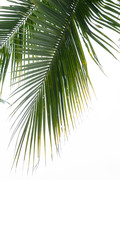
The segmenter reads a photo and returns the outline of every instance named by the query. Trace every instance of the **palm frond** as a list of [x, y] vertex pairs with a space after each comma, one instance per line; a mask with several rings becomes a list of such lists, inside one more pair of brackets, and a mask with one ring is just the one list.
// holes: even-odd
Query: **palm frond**
[[24, 0], [18, 0], [17, 2], [15, 1], [7, 0], [8, 2], [13, 3], [16, 5], [4, 6], [0, 7], [0, 48], [5, 44], [8, 39], [9, 38], [16, 32], [23, 23], [23, 22], [29, 15], [33, 9], [33, 4], [28, 0], [22, 1]]
[[[31, 13], [34, 7], [34, 6], [29, 0], [21, 1], [23, 0], [15, 1], [10, 1], [8, 0], [8, 2], [13, 3], [16, 5], [4, 6], [0, 7], [0, 91], [2, 94], [2, 90], [6, 74], [12, 53], [12, 45], [14, 45], [14, 36], [17, 31], [18, 33], [21, 25], [22, 27], [25, 20], [26, 21], [27, 18]], [[22, 40], [19, 33], [19, 40], [18, 40], [22, 45]], [[16, 55], [14, 61], [18, 63], [18, 60], [16, 60]], [[13, 43], [11, 46], [11, 41], [13, 41]], [[19, 57], [19, 62], [21, 59], [19, 55]]]
[[[11, 116], [15, 118], [13, 125], [14, 129], [12, 137], [18, 132], [18, 139], [16, 144], [15, 161], [16, 167], [23, 147], [24, 145], [24, 160], [27, 153], [29, 154], [28, 169], [30, 164], [31, 154], [33, 151], [33, 167], [34, 169], [36, 155], [40, 157], [41, 141], [41, 136], [43, 136], [44, 145], [46, 146], [46, 123], [49, 131], [51, 150], [52, 153], [53, 137], [56, 147], [58, 147], [63, 128], [66, 136], [69, 130], [69, 118], [74, 127], [74, 115], [81, 111], [83, 107], [87, 102], [90, 96], [89, 91], [89, 87], [91, 83], [88, 72], [87, 63], [84, 52], [84, 46], [86, 47], [90, 55], [97, 65], [101, 68], [101, 65], [98, 59], [93, 46], [93, 41], [97, 42], [104, 49], [114, 56], [114, 51], [119, 51], [118, 46], [101, 30], [104, 27], [119, 33], [120, 29], [119, 15], [120, 11], [120, 5], [113, 1], [99, 0], [82, 1], [80, 0], [33, 0], [25, 2], [34, 6], [32, 12], [19, 28], [16, 33], [10, 39], [8, 48], [8, 41], [5, 43], [4, 50], [9, 49], [12, 56], [11, 66], [12, 72], [12, 83], [15, 88], [19, 82], [19, 85], [11, 95], [15, 100], [13, 105], [14, 109]], [[7, 63], [3, 61], [4, 65]], [[24, 1], [18, 1], [19, 3]]]

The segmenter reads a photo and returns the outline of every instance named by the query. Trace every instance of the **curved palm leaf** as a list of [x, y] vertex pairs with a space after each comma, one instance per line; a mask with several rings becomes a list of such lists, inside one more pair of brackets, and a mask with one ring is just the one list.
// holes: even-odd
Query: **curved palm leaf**
[[[10, 60], [11, 54], [11, 50], [10, 48], [11, 38], [14, 43], [14, 36], [17, 31], [19, 32], [19, 28], [23, 25], [23, 23], [32, 12], [34, 8], [34, 5], [28, 0], [24, 1], [20, 0], [16, 2], [17, 1], [12, 1], [6, 0], [11, 3], [15, 3], [15, 5], [5, 6], [0, 7], [0, 86], [0, 92], [2, 92], [3, 85], [4, 83], [5, 77], [8, 67]], [[19, 36], [19, 41], [21, 40], [20, 37], [20, 33]], [[21, 60], [20, 56], [22, 55], [19, 55], [19, 60]], [[17, 61], [16, 56], [14, 60]], [[23, 41], [19, 42], [22, 43], [22, 42]]]
[[[114, 56], [114, 50], [118, 51], [118, 48], [115, 44], [101, 29], [106, 27], [118, 33], [120, 32], [120, 25], [119, 18], [120, 6], [113, 1], [99, 0], [81, 1], [83, 0], [30, 0], [26, 0], [24, 4], [33, 8], [29, 11], [29, 16], [18, 29], [16, 33], [12, 35], [2, 48], [2, 50], [10, 52], [12, 56], [11, 64], [12, 72], [12, 83], [14, 87], [20, 84], [11, 95], [15, 98], [13, 105], [14, 109], [11, 116], [15, 118], [13, 136], [18, 130], [18, 138], [16, 146], [15, 158], [14, 162], [17, 166], [21, 151], [24, 145], [24, 159], [28, 151], [29, 153], [28, 169], [29, 169], [31, 152], [33, 151], [33, 169], [35, 164], [34, 159], [36, 155], [36, 144], [37, 146], [37, 155], [40, 156], [41, 142], [41, 136], [43, 132], [44, 145], [46, 146], [46, 122], [48, 126], [51, 148], [52, 153], [52, 133], [56, 147], [58, 146], [63, 127], [66, 135], [69, 129], [69, 116], [74, 127], [74, 115], [81, 111], [82, 107], [87, 101], [89, 97], [89, 85], [91, 85], [84, 53], [84, 47], [85, 45], [90, 55], [97, 65], [101, 68], [99, 61], [92, 45], [92, 39], [107, 51]], [[1, 62], [5, 66], [3, 72], [6, 72], [8, 59], [5, 53], [6, 60]], [[20, 7], [23, 1], [18, 1]], [[27, 12], [22, 14], [22, 20]]]

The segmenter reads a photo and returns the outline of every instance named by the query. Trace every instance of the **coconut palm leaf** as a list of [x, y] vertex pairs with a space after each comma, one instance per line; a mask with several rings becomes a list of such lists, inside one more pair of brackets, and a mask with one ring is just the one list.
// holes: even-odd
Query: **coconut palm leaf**
[[[46, 149], [46, 125], [48, 127], [51, 149], [52, 154], [54, 142], [57, 149], [58, 147], [61, 135], [63, 131], [67, 135], [69, 128], [69, 120], [74, 125], [76, 113], [81, 112], [83, 107], [87, 102], [90, 96], [89, 92], [90, 80], [87, 67], [87, 63], [84, 52], [84, 47], [86, 47], [90, 55], [96, 64], [101, 68], [101, 66], [94, 49], [93, 45], [93, 41], [97, 42], [99, 45], [115, 57], [114, 51], [119, 51], [118, 46], [103, 32], [103, 27], [114, 31], [120, 33], [120, 23], [119, 19], [120, 5], [114, 1], [98, 0], [42, 0], [34, 0], [26, 1], [17, 1], [19, 5], [14, 5], [14, 9], [19, 9], [21, 14], [17, 17], [17, 22], [22, 15], [22, 22], [15, 32], [1, 44], [1, 52], [8, 51], [11, 55], [11, 65], [12, 79], [11, 84], [15, 89], [12, 94], [14, 101], [13, 105], [14, 109], [11, 115], [14, 120], [13, 125], [14, 128], [12, 138], [18, 131], [18, 138], [16, 143], [16, 147], [14, 163], [17, 165], [21, 152], [24, 146], [24, 160], [29, 154], [28, 161], [28, 169], [30, 165], [31, 153], [33, 157], [32, 165], [34, 170], [36, 154], [39, 158], [41, 147], [41, 136], [43, 136], [44, 145]], [[8, 63], [7, 54], [2, 53], [5, 58], [1, 65], [6, 66], [1, 68], [3, 77], [6, 73]], [[0, 26], [0, 37], [4, 39], [1, 24]], [[9, 18], [6, 12], [5, 23], [9, 22]], [[8, 36], [11, 31], [13, 22], [8, 29]], [[6, 8], [12, 12], [13, 6]], [[15, 20], [16, 16], [10, 16]], [[4, 77], [0, 81], [3, 84]], [[29, 9], [28, 13], [25, 9]], [[22, 4], [23, 8], [21, 9]]]
[[11, 35], [14, 34], [23, 22], [28, 16], [33, 8], [33, 4], [28, 0], [24, 1], [20, 0], [16, 1], [18, 2], [14, 1], [9, 1], [9, 0], [6, 2], [15, 3], [15, 5], [5, 6], [0, 6], [0, 47], [4, 45], [6, 42], [8, 38], [10, 38]]
[[[20, 0], [16, 2], [17, 1], [10, 1], [8, 0], [8, 2], [13, 3], [15, 3], [15, 5], [5, 6], [1, 6], [0, 9], [0, 86], [1, 91], [2, 93], [2, 88], [4, 83], [5, 77], [8, 67], [10, 59], [11, 53], [11, 49], [9, 49], [13, 46], [9, 45], [11, 44], [11, 38], [14, 43], [14, 35], [17, 31], [17, 29], [19, 33], [19, 29], [21, 25], [22, 26], [24, 21], [25, 21], [33, 9], [33, 5], [34, 6], [30, 1], [24, 1]], [[16, 62], [17, 61], [18, 62], [15, 57], [14, 61]], [[20, 32], [19, 34], [19, 42], [20, 40]], [[19, 58], [19, 60], [21, 60], [20, 55]]]

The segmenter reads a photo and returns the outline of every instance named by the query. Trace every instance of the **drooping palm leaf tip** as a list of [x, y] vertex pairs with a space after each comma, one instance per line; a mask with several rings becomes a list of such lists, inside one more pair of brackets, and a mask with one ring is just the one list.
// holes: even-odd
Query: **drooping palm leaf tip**
[[107, 51], [114, 56], [114, 50], [119, 51], [118, 46], [102, 30], [107, 28], [118, 33], [120, 32], [120, 6], [119, 1], [95, 0], [20, 0], [15, 1], [9, 1], [11, 5], [0, 8], [0, 76], [1, 92], [4, 85], [5, 77], [10, 63], [11, 67], [11, 79], [10, 83], [14, 90], [11, 95], [14, 100], [12, 107], [14, 109], [11, 115], [14, 120], [12, 125], [13, 129], [12, 138], [17, 133], [18, 135], [15, 153], [14, 164], [17, 166], [21, 152], [24, 151], [24, 160], [28, 157], [28, 169], [31, 161], [34, 170], [35, 164], [35, 158], [40, 156], [41, 142], [43, 140], [46, 149], [46, 128], [48, 128], [51, 148], [51, 154], [53, 151], [53, 142], [58, 147], [62, 131], [67, 135], [69, 128], [69, 120], [74, 127], [74, 115], [81, 111], [84, 104], [86, 104], [89, 98], [89, 86], [91, 85], [87, 67], [87, 64], [84, 52], [84, 47], [86, 47], [90, 55], [96, 64], [101, 68], [100, 64], [94, 49], [94, 41]]

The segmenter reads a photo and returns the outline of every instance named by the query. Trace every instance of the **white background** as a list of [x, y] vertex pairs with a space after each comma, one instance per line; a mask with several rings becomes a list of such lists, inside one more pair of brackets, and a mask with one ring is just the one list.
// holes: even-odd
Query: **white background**
[[[19, 171], [15, 174], [10, 172], [13, 150], [7, 149], [8, 142], [10, 137], [9, 130], [8, 113], [7, 106], [0, 104], [0, 239], [5, 240], [9, 239], [16, 240], [27, 239], [32, 240], [36, 240], [40, 239], [45, 240], [50, 239], [54, 240], [58, 239], [95, 240], [120, 239], [120, 232], [119, 228], [120, 224], [120, 135], [120, 63], [116, 61], [107, 54], [97, 47], [97, 49], [105, 71], [108, 77], [105, 77], [94, 64], [90, 63], [89, 70], [94, 88], [96, 93], [96, 98], [91, 92], [91, 102], [89, 102], [88, 107], [80, 118], [74, 131], [72, 129], [68, 141], [62, 142], [62, 148], [61, 157], [54, 156], [54, 161], [48, 160], [47, 165], [41, 164], [33, 176], [24, 174]], [[7, 97], [7, 87], [3, 95]]]

